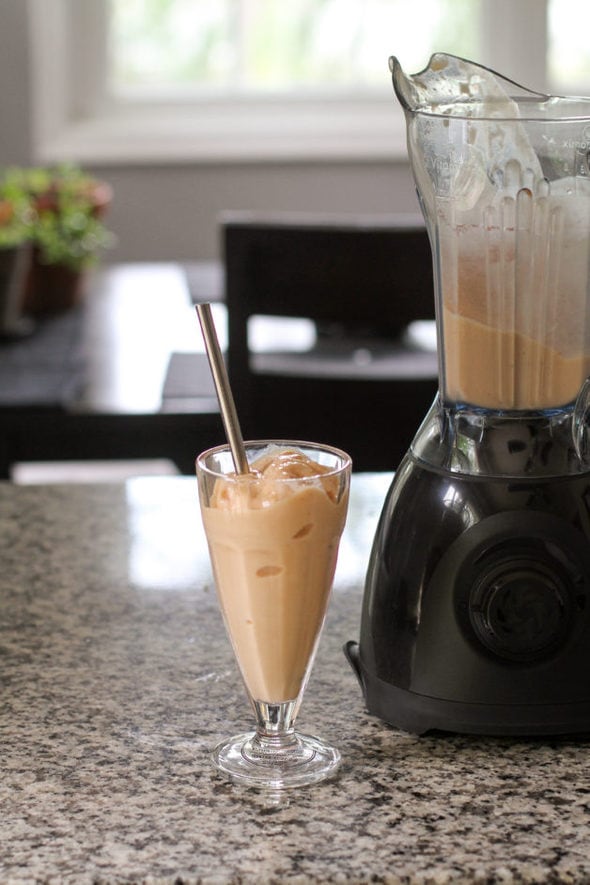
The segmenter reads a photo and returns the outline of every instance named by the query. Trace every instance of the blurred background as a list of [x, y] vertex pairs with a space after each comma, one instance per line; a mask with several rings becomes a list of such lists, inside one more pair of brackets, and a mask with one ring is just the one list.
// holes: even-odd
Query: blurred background
[[110, 182], [115, 194], [109, 219], [118, 239], [111, 260], [171, 260], [215, 258], [219, 252], [217, 218], [227, 209], [311, 211], [347, 213], [415, 212], [417, 207], [405, 155], [403, 122], [392, 92], [386, 60], [395, 53], [409, 72], [424, 68], [432, 51], [441, 50], [474, 58], [533, 88], [572, 93], [590, 93], [590, 7], [579, 0], [351, 0], [96, 0], [0, 0], [0, 166], [75, 160]]
[[[0, 476], [15, 478], [22, 463], [110, 458], [107, 475], [116, 477], [114, 459], [156, 459], [155, 472], [162, 472], [161, 458], [181, 472], [191, 472], [194, 451], [221, 439], [219, 416], [195, 322], [193, 304], [200, 300], [216, 300], [223, 345], [227, 345], [222, 220], [230, 213], [280, 214], [381, 224], [422, 225], [406, 152], [404, 116], [392, 90], [388, 58], [396, 54], [407, 73], [422, 70], [435, 50], [475, 59], [534, 90], [590, 95], [590, 5], [582, 0], [193, 0], [0, 0], [0, 280], [5, 283], [0, 305]], [[396, 467], [436, 389], [435, 329], [429, 313], [429, 366], [408, 385], [380, 370], [394, 386], [374, 395], [394, 413], [399, 437], [395, 453], [382, 433], [384, 444], [372, 466]], [[341, 377], [354, 379], [360, 363], [367, 378], [380, 361], [408, 357], [407, 341], [353, 343], [341, 338]], [[395, 309], [399, 293], [410, 291], [417, 278], [414, 265], [404, 279], [389, 280], [370, 295]], [[70, 271], [92, 265], [92, 281], [65, 301], [64, 258]], [[262, 337], [276, 349], [296, 347], [296, 335], [289, 325], [279, 341], [275, 326]], [[324, 333], [308, 319], [305, 333], [317, 350]], [[391, 243], [383, 252], [381, 274], [393, 278]], [[367, 449], [367, 424], [360, 418], [356, 444]], [[54, 169], [81, 168], [58, 181]], [[49, 264], [60, 274], [51, 283], [44, 272]], [[421, 296], [432, 306], [430, 277]], [[339, 443], [337, 426], [325, 431]], [[286, 403], [287, 417], [300, 414]], [[338, 291], [330, 291], [338, 313]], [[69, 462], [66, 475], [78, 475]]]

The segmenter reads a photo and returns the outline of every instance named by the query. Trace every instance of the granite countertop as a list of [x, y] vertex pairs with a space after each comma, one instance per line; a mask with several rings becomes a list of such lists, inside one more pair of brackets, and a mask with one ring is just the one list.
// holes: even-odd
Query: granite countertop
[[0, 883], [208, 883], [305, 883], [590, 882], [590, 743], [453, 737], [414, 737], [391, 728], [366, 714], [358, 684], [342, 653], [343, 642], [357, 636], [367, 554], [389, 477], [354, 475], [350, 513], [328, 619], [298, 724], [337, 743], [344, 759], [338, 779], [278, 797], [232, 785], [213, 770], [206, 755], [217, 740], [242, 729], [251, 718], [217, 608], [198, 511], [196, 481], [190, 478], [141, 479], [118, 485], [0, 486], [0, 679]]

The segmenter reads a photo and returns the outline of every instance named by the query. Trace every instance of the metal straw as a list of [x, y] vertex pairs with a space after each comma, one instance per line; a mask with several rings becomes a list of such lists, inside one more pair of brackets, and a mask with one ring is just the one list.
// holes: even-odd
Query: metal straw
[[211, 312], [211, 304], [207, 302], [195, 305], [204, 341], [219, 404], [224, 428], [230, 447], [236, 473], [243, 474], [250, 472], [234, 400]]

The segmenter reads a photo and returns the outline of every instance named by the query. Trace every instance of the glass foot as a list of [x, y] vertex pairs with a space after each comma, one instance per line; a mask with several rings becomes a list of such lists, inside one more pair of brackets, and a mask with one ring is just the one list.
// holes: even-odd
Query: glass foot
[[212, 752], [211, 757], [216, 767], [237, 782], [261, 788], [280, 789], [303, 786], [321, 781], [334, 775], [340, 766], [341, 758], [339, 751], [315, 737], [299, 734], [292, 734], [287, 742], [273, 737], [260, 737], [255, 731], [235, 736], [218, 744]]

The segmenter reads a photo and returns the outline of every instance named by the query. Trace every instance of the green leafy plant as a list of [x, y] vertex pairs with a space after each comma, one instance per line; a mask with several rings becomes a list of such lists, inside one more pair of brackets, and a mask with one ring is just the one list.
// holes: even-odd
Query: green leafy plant
[[0, 248], [7, 249], [16, 248], [32, 240], [34, 213], [31, 198], [27, 189], [23, 188], [19, 170], [8, 170], [0, 182]]
[[15, 207], [19, 199], [27, 202], [25, 239], [29, 239], [36, 249], [41, 264], [60, 265], [75, 271], [83, 269], [95, 263], [99, 250], [112, 246], [114, 238], [99, 216], [103, 207], [101, 192], [106, 186], [74, 165], [64, 165], [54, 168], [13, 168], [6, 170], [0, 192], [5, 188], [9, 202]]

